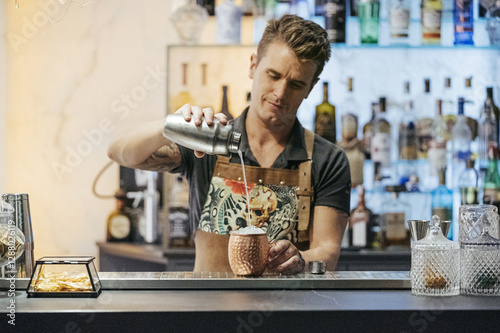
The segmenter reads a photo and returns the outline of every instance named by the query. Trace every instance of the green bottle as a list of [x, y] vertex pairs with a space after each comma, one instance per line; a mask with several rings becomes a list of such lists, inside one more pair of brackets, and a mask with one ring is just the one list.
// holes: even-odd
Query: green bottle
[[315, 125], [315, 133], [328, 140], [333, 143], [337, 142], [336, 141], [336, 111], [335, 106], [330, 103], [328, 99], [328, 82], [323, 82], [323, 99], [322, 103], [316, 106]]
[[486, 171], [485, 176], [483, 190], [483, 204], [489, 204], [498, 205], [499, 201], [500, 191], [500, 176], [498, 172], [498, 152], [497, 148], [493, 147], [489, 147], [488, 152], [488, 167]]

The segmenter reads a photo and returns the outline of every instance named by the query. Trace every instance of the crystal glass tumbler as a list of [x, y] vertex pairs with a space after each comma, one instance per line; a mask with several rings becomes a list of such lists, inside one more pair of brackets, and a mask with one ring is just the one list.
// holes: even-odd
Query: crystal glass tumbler
[[412, 242], [411, 259], [411, 278], [412, 294], [416, 295], [437, 296], [446, 296], [459, 295], [460, 291], [460, 248], [458, 242], [453, 242], [445, 238], [442, 233], [439, 223], [439, 219], [435, 214], [432, 218], [430, 230], [428, 235], [421, 240]]
[[489, 225], [488, 232], [491, 237], [499, 238], [499, 221], [498, 208], [493, 205], [462, 205], [459, 209], [459, 243], [469, 242], [469, 241], [481, 235], [482, 225], [488, 223]]

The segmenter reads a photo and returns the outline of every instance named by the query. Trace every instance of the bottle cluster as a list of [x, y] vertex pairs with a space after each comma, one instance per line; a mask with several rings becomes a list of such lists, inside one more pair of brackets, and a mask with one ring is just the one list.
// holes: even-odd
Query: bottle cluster
[[[451, 78], [445, 78], [443, 93], [438, 96], [431, 93], [431, 79], [424, 79], [424, 91], [415, 98], [411, 93], [410, 81], [404, 83], [402, 96], [397, 98], [382, 96], [372, 103], [372, 117], [366, 124], [358, 124], [360, 110], [353, 91], [353, 78], [348, 78], [348, 93], [346, 99], [338, 103], [338, 108], [328, 101], [328, 83], [324, 82], [325, 91], [322, 103], [317, 106], [315, 128], [316, 132], [343, 148], [349, 160], [353, 190], [353, 203], [357, 203], [352, 212], [344, 246], [383, 248], [390, 246], [410, 246], [410, 240], [407, 219], [428, 219], [432, 215], [438, 215], [442, 221], [453, 221], [447, 238], [454, 238], [453, 225], [457, 225], [457, 212], [460, 205], [482, 203], [500, 206], [500, 176], [498, 172], [498, 158], [499, 108], [494, 104], [494, 87], [486, 87], [486, 98], [480, 103], [473, 104], [474, 98], [468, 92], [471, 88], [473, 78], [466, 78], [463, 96], [453, 94]], [[327, 130], [325, 124], [341, 123], [340, 133], [336, 134], [336, 127], [331, 125]]]

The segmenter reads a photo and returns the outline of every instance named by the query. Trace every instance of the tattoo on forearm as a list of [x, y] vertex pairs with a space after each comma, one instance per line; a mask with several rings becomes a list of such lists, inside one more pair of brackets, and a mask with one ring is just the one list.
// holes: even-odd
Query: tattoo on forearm
[[177, 167], [181, 164], [181, 154], [179, 148], [175, 142], [170, 142], [162, 147], [157, 151], [155, 152], [143, 162], [136, 167], [138, 168], [145, 169], [160, 172], [169, 171]]

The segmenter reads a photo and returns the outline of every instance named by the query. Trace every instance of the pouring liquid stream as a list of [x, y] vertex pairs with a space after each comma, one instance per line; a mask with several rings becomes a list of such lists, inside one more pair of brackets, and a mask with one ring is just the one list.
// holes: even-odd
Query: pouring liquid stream
[[251, 226], [250, 211], [250, 204], [248, 188], [246, 177], [245, 169], [244, 165], [244, 161], [243, 156], [241, 150], [238, 149], [238, 154], [240, 158], [242, 167], [244, 184], [246, 193], [247, 205], [248, 214], [247, 217], [247, 226]]

